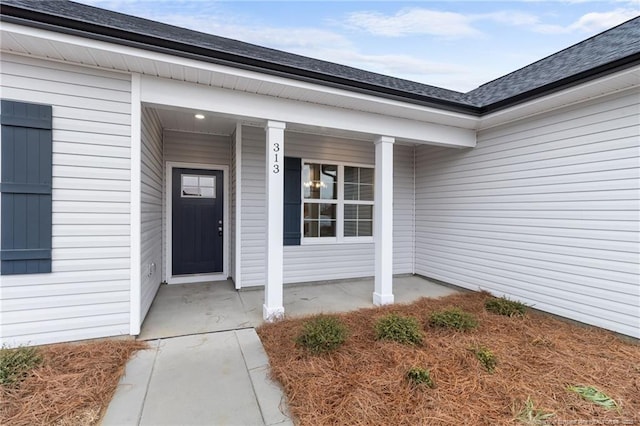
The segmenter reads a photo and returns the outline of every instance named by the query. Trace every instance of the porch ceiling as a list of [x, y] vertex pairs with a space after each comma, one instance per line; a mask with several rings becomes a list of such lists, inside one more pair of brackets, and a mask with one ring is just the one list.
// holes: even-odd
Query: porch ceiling
[[[171, 130], [194, 133], [200, 133], [229, 136], [233, 134], [236, 126], [237, 120], [201, 111], [195, 110], [175, 109], [175, 110], [156, 108], [159, 117], [164, 130]], [[196, 119], [195, 114], [202, 114], [206, 117], [203, 119]]]
[[[163, 129], [184, 132], [210, 134], [214, 135], [231, 136], [235, 130], [237, 123], [255, 127], [264, 127], [265, 123], [259, 120], [250, 121], [245, 119], [225, 116], [209, 112], [192, 109], [174, 109], [151, 105], [147, 105], [158, 113]], [[373, 141], [377, 135], [366, 133], [314, 126], [303, 125], [295, 123], [287, 123], [286, 132], [321, 135], [354, 140]], [[415, 145], [410, 141], [399, 139], [395, 143], [403, 145]], [[195, 114], [204, 114], [205, 119], [196, 119]]]

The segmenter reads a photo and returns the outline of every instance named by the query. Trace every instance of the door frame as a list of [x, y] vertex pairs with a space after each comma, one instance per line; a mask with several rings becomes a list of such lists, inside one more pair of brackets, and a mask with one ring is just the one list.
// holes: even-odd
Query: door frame
[[[171, 162], [167, 161], [165, 165], [165, 213], [164, 217], [166, 233], [165, 238], [166, 243], [165, 252], [165, 279], [168, 284], [200, 283], [210, 281], [219, 281], [228, 279], [229, 266], [229, 249], [230, 245], [229, 222], [229, 166], [199, 163], [175, 162]], [[172, 178], [174, 168], [185, 168], [205, 170], [221, 170], [223, 175], [223, 271], [218, 273], [208, 274], [193, 274], [189, 275], [173, 276], [172, 271], [172, 216], [173, 212], [172, 205]]]

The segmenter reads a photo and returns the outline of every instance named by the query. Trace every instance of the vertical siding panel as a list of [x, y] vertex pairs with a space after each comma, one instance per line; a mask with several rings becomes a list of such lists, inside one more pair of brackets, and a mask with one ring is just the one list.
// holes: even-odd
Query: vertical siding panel
[[402, 274], [413, 273], [414, 241], [414, 226], [413, 222], [414, 216], [414, 146], [405, 146], [396, 144], [394, 147], [394, 179], [393, 240], [394, 257], [393, 270], [394, 274]]
[[416, 273], [471, 289], [483, 289], [523, 301], [539, 309], [640, 338], [640, 216], [640, 137], [639, 91], [635, 89], [530, 119], [479, 132], [477, 148], [460, 150], [423, 146], [417, 147], [416, 188]]
[[141, 191], [141, 291], [141, 319], [144, 320], [158, 289], [161, 281], [162, 259], [162, 219], [164, 178], [162, 156], [162, 127], [157, 113], [152, 109], [143, 107], [142, 114], [142, 154], [141, 158], [142, 162], [141, 172], [142, 176]]
[[261, 128], [242, 126], [242, 133], [241, 179], [242, 187], [241, 236], [237, 239], [241, 245], [241, 283], [242, 287], [261, 286], [265, 284], [265, 275], [266, 259], [265, 255], [266, 241], [265, 156], [265, 131]]
[[52, 273], [23, 276], [5, 276], [0, 283], [0, 328], [2, 332], [0, 344], [42, 344], [125, 334], [129, 334], [129, 282], [130, 122], [131, 80], [127, 75], [2, 53], [1, 84], [3, 98], [52, 105], [53, 118], [52, 249]]

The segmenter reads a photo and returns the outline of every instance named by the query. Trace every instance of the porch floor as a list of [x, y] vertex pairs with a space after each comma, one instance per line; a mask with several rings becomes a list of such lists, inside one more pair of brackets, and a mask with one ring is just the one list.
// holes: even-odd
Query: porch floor
[[[147, 340], [256, 327], [262, 323], [263, 289], [236, 291], [231, 280], [207, 283], [168, 285], [161, 285], [143, 325], [138, 339]], [[373, 279], [358, 279], [330, 283], [285, 285], [284, 298], [285, 315], [289, 317], [318, 313], [343, 312], [372, 306]], [[396, 303], [408, 303], [422, 297], [440, 297], [455, 293], [455, 289], [434, 283], [417, 276], [394, 277], [394, 294]]]

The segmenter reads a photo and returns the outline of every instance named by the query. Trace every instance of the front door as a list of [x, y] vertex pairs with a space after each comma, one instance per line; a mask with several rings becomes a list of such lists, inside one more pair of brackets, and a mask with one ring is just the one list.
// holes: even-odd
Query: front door
[[172, 275], [201, 274], [218, 273], [223, 272], [223, 172], [219, 170], [210, 170], [179, 168], [173, 168], [172, 173]]

